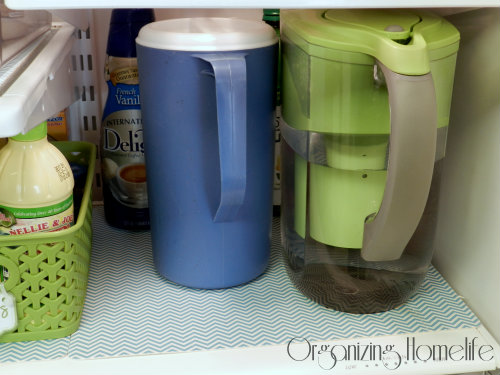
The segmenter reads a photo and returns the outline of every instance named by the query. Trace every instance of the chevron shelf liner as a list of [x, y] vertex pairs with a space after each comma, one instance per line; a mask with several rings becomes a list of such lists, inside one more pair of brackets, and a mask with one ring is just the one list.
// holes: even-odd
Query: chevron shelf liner
[[149, 232], [129, 232], [111, 228], [105, 223], [102, 206], [94, 209], [94, 239], [89, 284], [84, 312], [79, 330], [69, 338], [36, 342], [0, 344], [0, 362], [52, 359], [68, 356], [75, 359], [100, 358], [274, 345], [285, 345], [294, 337], [306, 338], [310, 341], [330, 341], [338, 339], [379, 336], [480, 327], [480, 322], [432, 266], [419, 292], [404, 305], [389, 312], [366, 315], [347, 314], [324, 308], [309, 300], [293, 287], [287, 276], [280, 254], [279, 219], [273, 220], [273, 237], [270, 264], [262, 276], [245, 285], [223, 290], [196, 290], [177, 285], [163, 278], [156, 272], [153, 264]]

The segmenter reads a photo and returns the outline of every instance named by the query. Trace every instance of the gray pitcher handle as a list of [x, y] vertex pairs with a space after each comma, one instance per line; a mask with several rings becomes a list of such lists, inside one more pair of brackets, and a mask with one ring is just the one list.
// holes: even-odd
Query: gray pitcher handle
[[386, 186], [379, 211], [367, 217], [364, 227], [364, 234], [361, 255], [366, 261], [387, 261], [399, 259], [420, 222], [426, 203], [432, 179], [435, 157], [437, 130], [437, 114], [434, 84], [430, 73], [418, 76], [410, 76], [398, 74], [379, 63], [386, 79], [389, 97], [391, 126]]

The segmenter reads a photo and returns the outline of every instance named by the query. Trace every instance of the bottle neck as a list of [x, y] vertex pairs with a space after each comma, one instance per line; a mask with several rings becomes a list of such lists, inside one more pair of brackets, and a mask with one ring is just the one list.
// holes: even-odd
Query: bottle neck
[[20, 134], [9, 138], [9, 142], [11, 139], [12, 141], [21, 142], [32, 142], [40, 140], [47, 140], [47, 124], [48, 123], [44, 122], [29, 131], [25, 134]]
[[275, 29], [275, 30], [279, 31], [280, 27], [280, 22], [278, 19], [277, 21], [273, 20], [264, 20], [265, 24], [266, 23]]

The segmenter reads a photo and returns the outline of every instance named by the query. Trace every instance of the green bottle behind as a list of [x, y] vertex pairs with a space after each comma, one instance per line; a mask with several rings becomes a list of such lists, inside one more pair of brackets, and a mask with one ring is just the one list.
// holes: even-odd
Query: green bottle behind
[[[281, 44], [280, 42], [277, 63], [276, 109], [275, 114], [275, 157], [274, 166], [273, 189], [273, 216], [280, 216], [281, 191], [281, 166], [280, 143], [281, 135], [279, 126], [281, 114]], [[262, 20], [275, 29], [278, 39], [280, 36], [280, 9], [263, 9], [263, 15]]]

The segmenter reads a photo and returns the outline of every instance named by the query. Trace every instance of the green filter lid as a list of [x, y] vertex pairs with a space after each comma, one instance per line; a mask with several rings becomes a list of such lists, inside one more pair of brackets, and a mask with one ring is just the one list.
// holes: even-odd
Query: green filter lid
[[[341, 9], [337, 10], [298, 10], [282, 11], [281, 18], [283, 26], [283, 35], [304, 49], [310, 55], [353, 63], [362, 63], [366, 62], [366, 55], [376, 58], [393, 71], [401, 74], [412, 75], [427, 74], [430, 70], [429, 61], [449, 56], [458, 50], [459, 34], [455, 27], [445, 20], [428, 12], [417, 10], [379, 9]], [[365, 56], [356, 57], [357, 53]]]
[[39, 140], [45, 138], [47, 135], [47, 122], [43, 122], [34, 128], [29, 131], [25, 134], [20, 134], [9, 138], [17, 141], [24, 141], [26, 142]]

